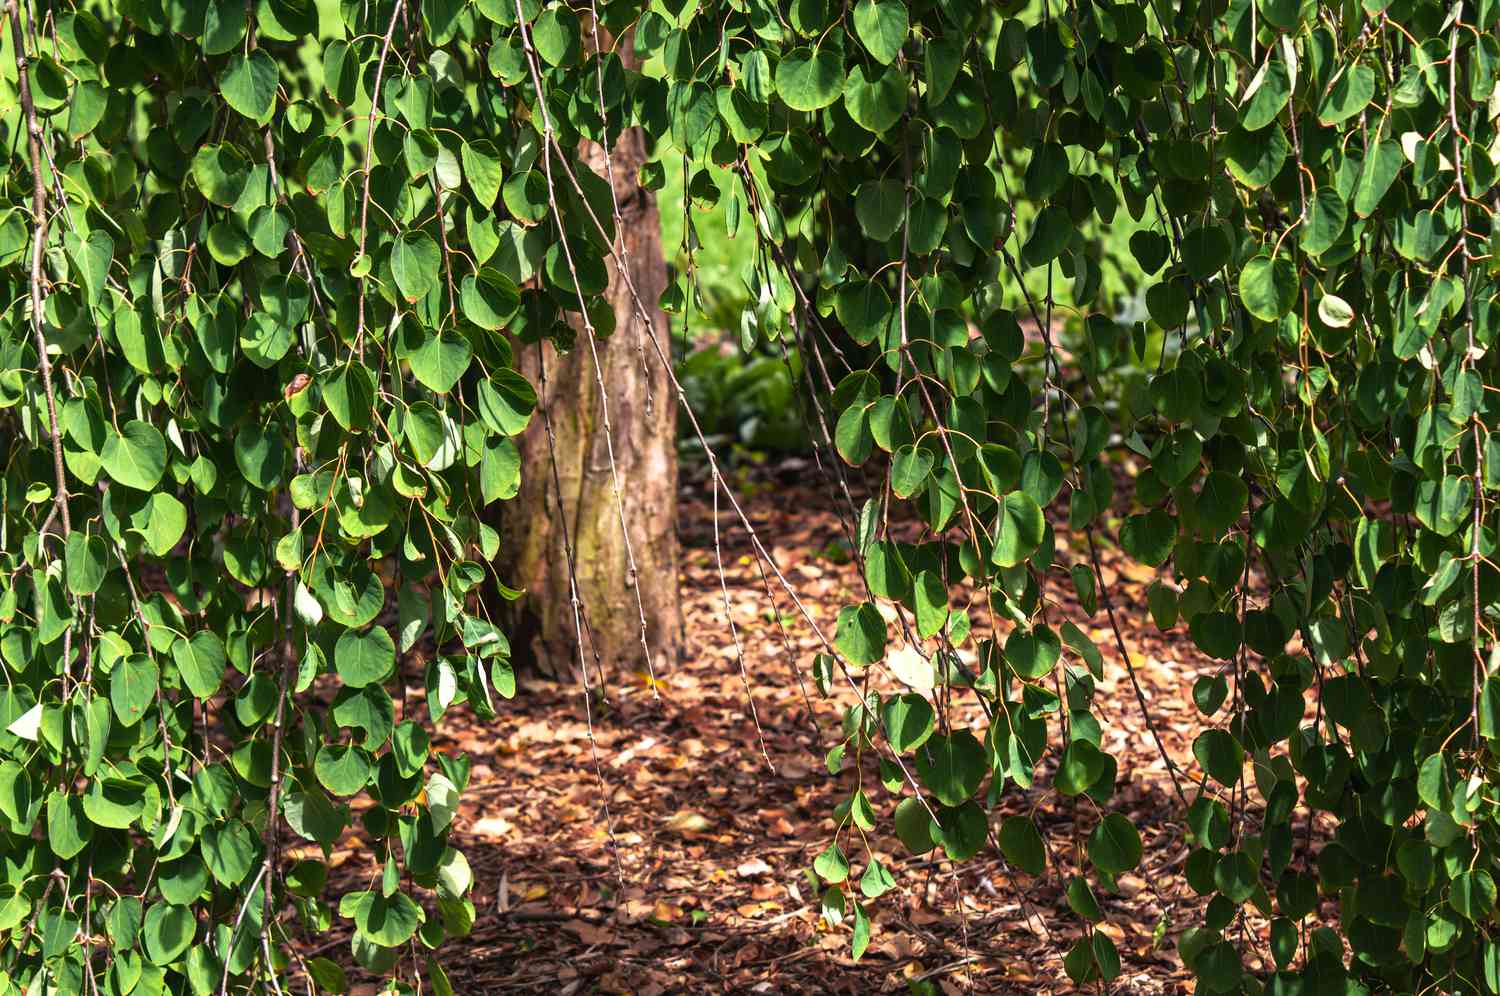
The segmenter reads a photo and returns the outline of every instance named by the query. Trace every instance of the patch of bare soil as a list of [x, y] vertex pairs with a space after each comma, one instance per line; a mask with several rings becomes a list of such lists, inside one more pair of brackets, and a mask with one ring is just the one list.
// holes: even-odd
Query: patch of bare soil
[[[890, 831], [895, 798], [880, 787], [872, 758], [862, 779], [881, 820], [869, 843], [898, 885], [869, 906], [874, 922], [871, 944], [860, 962], [851, 961], [849, 923], [830, 925], [822, 915], [811, 862], [833, 837], [832, 811], [855, 784], [852, 762], [830, 776], [823, 756], [840, 738], [840, 715], [853, 692], [818, 697], [810, 665], [822, 645], [813, 628], [754, 559], [749, 536], [721, 500], [718, 531], [729, 606], [720, 585], [709, 489], [683, 485], [680, 526], [686, 654], [678, 666], [656, 677], [610, 673], [588, 712], [578, 687], [532, 680], [487, 724], [460, 709], [446, 717], [434, 746], [471, 755], [474, 769], [453, 836], [475, 870], [477, 919], [470, 939], [444, 947], [443, 958], [458, 993], [1032, 993], [1073, 992], [1061, 959], [1083, 928], [1063, 897], [1066, 883], [1080, 868], [1083, 843], [1105, 811], [1086, 798], [1065, 799], [1049, 788], [1056, 750], [1046, 757], [1031, 790], [1007, 783], [991, 816], [992, 831], [1009, 814], [1032, 813], [1050, 846], [1047, 872], [1034, 878], [1008, 866], [992, 843], [967, 863], [953, 864], [938, 850], [913, 859]], [[1048, 617], [1054, 627], [1069, 618], [1097, 643], [1107, 666], [1094, 702], [1105, 723], [1103, 746], [1120, 761], [1112, 807], [1141, 829], [1145, 859], [1099, 899], [1123, 965], [1116, 993], [1183, 993], [1193, 986], [1170, 942], [1201, 919], [1203, 904], [1180, 875], [1189, 852], [1172, 779], [1141, 710], [1142, 700], [1190, 798], [1202, 787], [1190, 744], [1205, 722], [1191, 702], [1192, 681], [1219, 668], [1184, 639], [1158, 633], [1145, 609], [1147, 587], [1155, 578], [1106, 545], [1100, 556], [1140, 689], [1133, 688], [1102, 607], [1091, 617], [1078, 606], [1063, 572], [1047, 579]], [[812, 619], [830, 638], [838, 608], [866, 596], [840, 523], [837, 493], [812, 465], [794, 461], [744, 476], [740, 493], [746, 510]], [[986, 721], [977, 702], [955, 696], [951, 722], [981, 731]], [[1057, 522], [1061, 558], [1087, 562], [1086, 542]], [[865, 861], [851, 853], [856, 878]]]

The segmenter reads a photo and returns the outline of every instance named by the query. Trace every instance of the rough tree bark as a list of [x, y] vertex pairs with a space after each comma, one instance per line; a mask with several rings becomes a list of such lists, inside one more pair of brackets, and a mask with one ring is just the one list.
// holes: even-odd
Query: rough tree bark
[[[598, 369], [581, 326], [575, 348], [562, 356], [548, 344], [521, 348], [517, 366], [538, 389], [539, 412], [518, 442], [523, 463], [521, 492], [503, 509], [505, 576], [509, 584], [526, 588], [528, 594], [508, 608], [515, 660], [557, 677], [574, 673], [579, 661], [564, 539], [571, 541], [584, 626], [582, 652], [592, 674], [595, 655], [607, 671], [620, 666], [645, 670], [641, 617], [644, 610], [646, 642], [658, 674], [676, 660], [680, 639], [676, 522], [676, 397], [614, 258], [610, 258], [608, 296], [616, 318], [615, 333], [597, 341]], [[655, 197], [636, 182], [647, 152], [641, 130], [632, 127], [616, 141], [611, 163], [621, 218], [615, 246], [629, 258], [631, 281], [651, 314], [664, 351], [669, 350], [668, 324], [656, 304], [667, 282]], [[631, 548], [629, 552], [622, 532], [599, 383], [600, 371], [607, 396], [614, 460]], [[588, 142], [581, 157], [600, 177], [608, 177], [604, 151]], [[550, 420], [554, 441], [549, 446], [543, 410]]]

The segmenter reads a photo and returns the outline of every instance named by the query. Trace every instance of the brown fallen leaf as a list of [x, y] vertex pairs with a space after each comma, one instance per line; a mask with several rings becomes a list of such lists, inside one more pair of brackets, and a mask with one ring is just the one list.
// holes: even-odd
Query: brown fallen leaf
[[612, 930], [594, 925], [581, 920], [570, 920], [563, 923], [563, 929], [575, 934], [585, 945], [616, 945], [622, 943], [618, 934]]
[[492, 816], [479, 818], [467, 827], [468, 832], [474, 835], [483, 837], [504, 838], [512, 837], [515, 827], [503, 817]]
[[686, 835], [698, 834], [708, 830], [711, 825], [710, 821], [700, 813], [688, 810], [680, 810], [664, 820], [664, 829], [668, 831]]
[[757, 878], [771, 873], [774, 869], [761, 858], [756, 857], [739, 864], [736, 869], [736, 874], [742, 878]]
[[682, 918], [684, 914], [683, 907], [675, 906], [659, 900], [652, 910], [651, 919], [660, 922], [671, 922]]

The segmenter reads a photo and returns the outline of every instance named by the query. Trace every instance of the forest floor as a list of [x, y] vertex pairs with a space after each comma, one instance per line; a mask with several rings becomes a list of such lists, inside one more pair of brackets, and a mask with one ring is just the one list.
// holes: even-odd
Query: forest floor
[[[1033, 878], [1008, 867], [992, 844], [967, 863], [953, 864], [938, 850], [913, 859], [890, 831], [893, 799], [870, 777], [880, 824], [869, 840], [898, 886], [868, 907], [874, 922], [870, 947], [857, 964], [850, 957], [850, 926], [825, 923], [810, 868], [832, 837], [834, 806], [851, 791], [852, 765], [831, 777], [823, 762], [851, 693], [821, 699], [812, 686], [811, 661], [821, 646], [812, 629], [777, 588], [774, 608], [743, 528], [721, 500], [719, 531], [728, 601], [745, 664], [742, 673], [717, 569], [710, 489], [684, 481], [680, 515], [685, 651], [679, 665], [651, 681], [645, 674], [606, 673], [608, 699], [586, 714], [578, 687], [532, 680], [487, 724], [460, 710], [446, 717], [434, 747], [469, 752], [474, 766], [453, 836], [475, 870], [473, 936], [444, 951], [454, 989], [460, 994], [537, 993], [1055, 993], [1072, 991], [1061, 960], [1082, 929], [1062, 894], [1077, 851], [1103, 812], [1089, 800], [1066, 800], [1049, 789], [1056, 752], [1049, 753], [1030, 791], [1008, 783], [991, 820], [1030, 811], [1051, 845], [1047, 873]], [[1077, 604], [1065, 575], [1048, 584], [1053, 626], [1069, 617], [1095, 640], [1107, 663], [1095, 702], [1106, 721], [1103, 746], [1120, 761], [1113, 809], [1127, 815], [1142, 832], [1145, 859], [1100, 902], [1123, 966], [1112, 993], [1181, 993], [1193, 987], [1171, 943], [1184, 928], [1201, 922], [1202, 904], [1179, 874], [1188, 854], [1174, 788], [1117, 653], [1104, 609], [1089, 618]], [[830, 488], [810, 461], [793, 460], [743, 475], [739, 495], [755, 527], [822, 631], [831, 636], [838, 607], [863, 598]], [[1204, 724], [1189, 695], [1194, 679], [1217, 668], [1187, 641], [1157, 632], [1145, 609], [1145, 589], [1154, 579], [1107, 546], [1100, 554], [1144, 699], [1170, 756], [1194, 777], [1191, 741]], [[955, 706], [953, 721], [983, 730], [983, 715], [971, 699]], [[1060, 524], [1059, 555], [1086, 560], [1086, 548], [1077, 550]]]

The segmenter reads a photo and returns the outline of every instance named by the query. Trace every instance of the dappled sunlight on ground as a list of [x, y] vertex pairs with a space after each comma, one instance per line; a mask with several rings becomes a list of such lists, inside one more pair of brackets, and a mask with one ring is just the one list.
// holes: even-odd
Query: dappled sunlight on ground
[[[645, 674], [607, 673], [608, 702], [594, 704], [592, 744], [579, 690], [564, 684], [532, 680], [487, 724], [460, 710], [444, 720], [435, 748], [470, 752], [474, 765], [454, 834], [474, 868], [477, 918], [471, 939], [444, 952], [457, 992], [656, 993], [695, 992], [831, 993], [1071, 991], [1061, 959], [1083, 928], [1063, 895], [1079, 849], [1104, 811], [1087, 798], [1065, 799], [1047, 789], [1056, 755], [1049, 755], [1031, 791], [1007, 784], [991, 817], [992, 831], [1006, 815], [1031, 812], [1050, 846], [1048, 871], [1035, 878], [1007, 867], [993, 843], [959, 866], [935, 852], [913, 859], [891, 833], [892, 796], [880, 788], [874, 762], [866, 758], [864, 783], [881, 818], [869, 844], [896, 878], [896, 888], [868, 906], [875, 922], [870, 948], [857, 964], [850, 959], [850, 925], [826, 922], [809, 869], [833, 833], [832, 809], [853, 787], [853, 762], [831, 777], [823, 764], [849, 693], [818, 699], [809, 669], [820, 642], [784, 596], [779, 625], [746, 536], [722, 506], [720, 528], [729, 597], [744, 655], [744, 677], [727, 625], [714, 552], [710, 495], [685, 485], [680, 526], [686, 650], [681, 666], [657, 677], [657, 699]], [[1171, 945], [1178, 931], [1201, 922], [1202, 904], [1179, 874], [1188, 853], [1173, 787], [1117, 654], [1104, 611], [1085, 616], [1064, 576], [1047, 591], [1055, 627], [1070, 618], [1096, 641], [1107, 665], [1096, 699], [1106, 720], [1102, 745], [1119, 760], [1121, 773], [1111, 806], [1141, 829], [1145, 854], [1139, 870], [1121, 876], [1117, 894], [1099, 893], [1105, 932], [1119, 948], [1123, 970], [1112, 992], [1187, 993], [1190, 980]], [[843, 553], [832, 493], [803, 472], [756, 477], [746, 508], [811, 615], [830, 636], [838, 607], [862, 597], [856, 570]], [[1108, 548], [1101, 552], [1142, 692], [1191, 799], [1200, 786], [1190, 744], [1204, 724], [1189, 695], [1194, 679], [1218, 668], [1187, 642], [1157, 632], [1145, 610], [1145, 587], [1156, 578]], [[982, 730], [984, 716], [972, 700], [956, 700], [951, 722]], [[802, 671], [819, 731], [815, 734], [793, 663]], [[867, 855], [850, 853], [856, 879]], [[760, 730], [747, 708], [747, 684]], [[606, 791], [612, 835], [602, 812]]]

